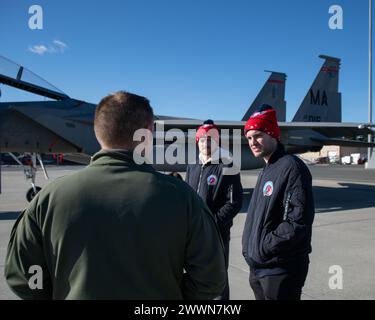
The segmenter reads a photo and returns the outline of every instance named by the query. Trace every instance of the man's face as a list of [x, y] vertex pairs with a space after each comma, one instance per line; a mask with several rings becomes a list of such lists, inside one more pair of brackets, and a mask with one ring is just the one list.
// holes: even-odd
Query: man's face
[[249, 146], [251, 150], [256, 158], [263, 157], [261, 158], [269, 157], [275, 150], [277, 145], [277, 141], [274, 138], [267, 134], [262, 131], [255, 130], [251, 130], [247, 132], [246, 136], [248, 140]]
[[215, 152], [218, 146], [215, 140], [210, 136], [205, 135], [200, 138], [198, 142], [198, 146], [200, 153], [201, 153], [205, 156], [209, 157], [210, 156]]

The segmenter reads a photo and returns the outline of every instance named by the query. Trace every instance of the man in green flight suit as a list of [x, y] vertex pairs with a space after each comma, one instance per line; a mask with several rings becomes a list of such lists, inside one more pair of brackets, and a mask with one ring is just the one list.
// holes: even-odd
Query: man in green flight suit
[[127, 92], [118, 92], [104, 98], [96, 109], [94, 125], [95, 133], [102, 149], [94, 155], [90, 164], [82, 170], [71, 175], [57, 179], [45, 187], [21, 214], [12, 230], [6, 258], [5, 274], [8, 285], [22, 299], [213, 299], [221, 295], [225, 284], [225, 267], [223, 246], [214, 217], [198, 195], [185, 182], [157, 172], [149, 164], [136, 164], [133, 151], [140, 142], [134, 142], [133, 135], [139, 129], [153, 130], [153, 111], [147, 99]]

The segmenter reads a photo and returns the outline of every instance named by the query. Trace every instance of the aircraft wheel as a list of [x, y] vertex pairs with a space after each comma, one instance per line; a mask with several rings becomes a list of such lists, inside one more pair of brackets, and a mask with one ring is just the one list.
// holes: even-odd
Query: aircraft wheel
[[26, 199], [29, 201], [27, 202], [31, 202], [32, 200], [41, 189], [41, 187], [36, 186], [36, 191], [35, 193], [33, 188], [31, 188], [29, 189], [26, 194]]

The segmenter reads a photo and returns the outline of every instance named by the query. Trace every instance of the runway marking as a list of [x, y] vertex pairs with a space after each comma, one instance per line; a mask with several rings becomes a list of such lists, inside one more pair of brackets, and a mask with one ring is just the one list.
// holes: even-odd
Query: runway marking
[[240, 271], [242, 271], [248, 274], [250, 273], [249, 270], [246, 270], [242, 268], [232, 264], [229, 264], [229, 266], [234, 268], [235, 269], [236, 269]]
[[349, 182], [352, 183], [356, 183], [360, 182], [361, 183], [365, 183], [369, 185], [370, 186], [374, 186], [375, 184], [374, 182], [371, 182], [374, 180], [361, 180], [347, 179], [342, 179], [342, 177], [339, 181], [338, 178], [324, 178], [324, 179], [320, 177], [316, 178], [313, 177], [313, 186], [315, 185], [314, 183], [328, 181], [334, 181], [338, 183], [345, 183]]
[[375, 218], [370, 218], [368, 219], [363, 219], [355, 220], [345, 221], [334, 223], [318, 225], [313, 226], [313, 228], [317, 228], [321, 227], [337, 225], [343, 224], [347, 224], [352, 223], [361, 222], [375, 220]]
[[[332, 210], [335, 214], [338, 210], [339, 211], [343, 210], [343, 207], [332, 207], [330, 208], [325, 208], [317, 209], [316, 208], [315, 213], [319, 213], [321, 215], [328, 215], [332, 214]], [[331, 212], [326, 212], [328, 210]]]
[[310, 295], [303, 292], [302, 291], [302, 295], [304, 295], [315, 300], [319, 300], [319, 299]]

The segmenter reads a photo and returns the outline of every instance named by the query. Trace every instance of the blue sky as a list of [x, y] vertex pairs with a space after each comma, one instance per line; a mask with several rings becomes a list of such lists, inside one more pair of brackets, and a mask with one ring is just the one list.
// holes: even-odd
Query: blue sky
[[[224, 0], [126, 0], [88, 1], [54, 0], [44, 1], [0, 0], [0, 54], [22, 65], [38, 74], [72, 97], [96, 103], [107, 94], [121, 89], [143, 95], [149, 98], [156, 114], [170, 115], [205, 119], [240, 120], [268, 76], [263, 70], [283, 71], [288, 75], [286, 87], [287, 121], [291, 120], [317, 73], [323, 61], [317, 57], [320, 53], [342, 58], [340, 83], [343, 105], [343, 122], [367, 122], [368, 50], [368, 1], [340, 0], [336, 1], [316, 0]], [[43, 7], [43, 30], [31, 30], [28, 26], [29, 6], [37, 4]], [[327, 12], [333, 3], [343, 8], [344, 30], [332, 30], [327, 26], [331, 15]], [[3, 86], [0, 101], [20, 100], [26, 98], [23, 94]], [[30, 49], [34, 46], [43, 46], [48, 50], [43, 54], [33, 53]]]

